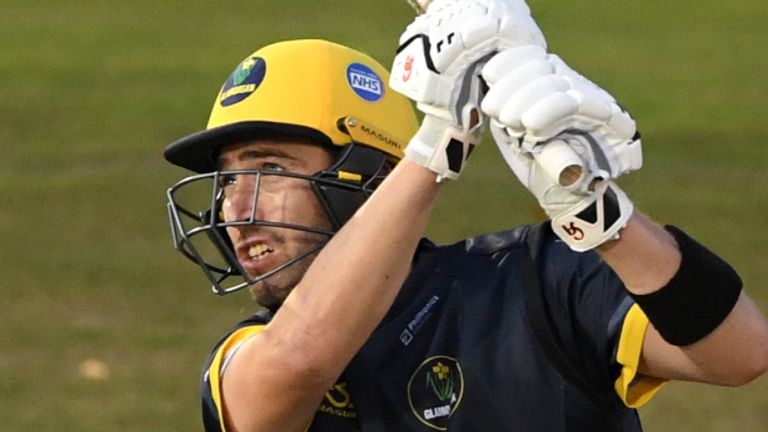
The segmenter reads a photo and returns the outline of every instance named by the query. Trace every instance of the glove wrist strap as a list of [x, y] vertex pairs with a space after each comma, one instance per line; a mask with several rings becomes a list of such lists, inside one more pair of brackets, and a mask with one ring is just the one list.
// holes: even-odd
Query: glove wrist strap
[[551, 222], [553, 230], [572, 250], [579, 252], [590, 250], [609, 240], [619, 239], [619, 230], [625, 227], [632, 215], [634, 206], [625, 193], [614, 182], [606, 182], [598, 186], [597, 190], [589, 196], [563, 213], [553, 217]]
[[465, 131], [445, 120], [431, 115], [427, 115], [418, 131], [409, 143], [405, 151], [407, 157], [437, 174], [437, 182], [442, 182], [446, 179], [457, 180], [469, 156], [479, 141], [477, 134]]

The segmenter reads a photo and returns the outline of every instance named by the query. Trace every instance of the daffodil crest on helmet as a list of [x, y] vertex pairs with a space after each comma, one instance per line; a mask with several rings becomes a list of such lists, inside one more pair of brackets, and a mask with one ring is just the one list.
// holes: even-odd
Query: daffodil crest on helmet
[[[416, 117], [408, 99], [386, 88], [389, 73], [376, 61], [361, 52], [324, 40], [295, 40], [268, 45], [245, 58], [226, 80], [217, 97], [206, 129], [170, 144], [165, 151], [165, 158], [171, 163], [198, 173], [182, 180], [168, 190], [167, 199], [174, 246], [187, 257], [201, 266], [217, 294], [226, 294], [262, 280], [316, 252], [325, 242], [316, 244], [297, 256], [254, 278], [248, 275], [239, 263], [225, 227], [246, 225], [267, 226], [315, 233], [328, 239], [347, 221], [369, 196], [391, 166], [402, 158], [405, 146], [418, 127]], [[235, 174], [255, 176], [254, 204], [259, 190], [273, 176], [308, 182], [329, 222], [329, 227], [314, 227], [283, 221], [260, 220], [254, 207], [248, 220], [224, 221], [221, 215], [224, 198], [220, 179], [231, 174], [217, 169], [217, 158], [223, 146], [264, 137], [298, 137], [330, 149], [334, 159], [329, 167], [311, 175], [253, 170], [239, 171]]]

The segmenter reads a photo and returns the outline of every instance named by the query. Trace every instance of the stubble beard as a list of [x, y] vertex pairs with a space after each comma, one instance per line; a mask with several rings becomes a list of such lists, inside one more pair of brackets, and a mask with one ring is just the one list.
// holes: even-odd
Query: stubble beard
[[249, 288], [252, 298], [257, 304], [274, 312], [281, 306], [287, 297], [302, 279], [307, 270], [314, 260], [319, 251], [316, 251], [303, 258], [302, 258], [267, 278], [253, 284]]

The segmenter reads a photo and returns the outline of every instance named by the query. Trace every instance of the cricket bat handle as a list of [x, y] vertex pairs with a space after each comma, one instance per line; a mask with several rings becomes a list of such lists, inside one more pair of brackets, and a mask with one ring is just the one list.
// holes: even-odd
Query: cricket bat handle
[[433, 0], [407, 0], [408, 3], [415, 9], [418, 14], [422, 14], [425, 13], [428, 6], [431, 2]]
[[540, 151], [533, 153], [534, 159], [539, 166], [550, 178], [553, 181], [564, 187], [580, 184], [585, 174], [584, 164], [582, 159], [578, 155], [566, 142], [559, 140], [553, 140], [542, 147]]

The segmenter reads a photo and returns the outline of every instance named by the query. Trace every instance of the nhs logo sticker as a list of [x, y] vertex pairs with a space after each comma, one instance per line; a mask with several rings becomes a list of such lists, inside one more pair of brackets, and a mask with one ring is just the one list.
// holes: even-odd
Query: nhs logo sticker
[[346, 73], [348, 83], [355, 93], [366, 101], [373, 102], [377, 102], [383, 97], [384, 89], [384, 85], [382, 80], [374, 71], [364, 64], [358, 63], [353, 63], [348, 66]]

